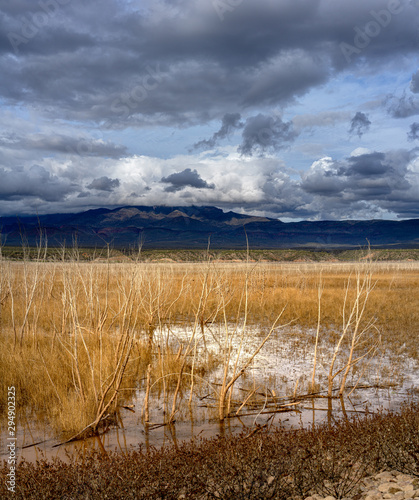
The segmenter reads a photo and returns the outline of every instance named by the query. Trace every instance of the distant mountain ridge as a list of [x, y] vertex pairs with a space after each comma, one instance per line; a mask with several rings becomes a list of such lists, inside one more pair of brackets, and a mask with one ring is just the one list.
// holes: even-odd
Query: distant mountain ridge
[[276, 219], [240, 214], [210, 206], [169, 207], [165, 206], [126, 206], [114, 209], [101, 208], [78, 213], [54, 214], [36, 216], [8, 217], [0, 217], [0, 230], [3, 244], [17, 246], [22, 243], [22, 237], [30, 246], [35, 245], [39, 238], [40, 228], [47, 237], [49, 246], [70, 245], [76, 237], [79, 246], [94, 247], [109, 244], [116, 248], [136, 247], [140, 242], [144, 248], [206, 248], [209, 240], [211, 248], [244, 248], [246, 244], [246, 234], [251, 248], [301, 248], [328, 249], [364, 247], [370, 242], [372, 247], [407, 248], [419, 247], [419, 219], [398, 221], [386, 220], [350, 221], [306, 221], [285, 223]]

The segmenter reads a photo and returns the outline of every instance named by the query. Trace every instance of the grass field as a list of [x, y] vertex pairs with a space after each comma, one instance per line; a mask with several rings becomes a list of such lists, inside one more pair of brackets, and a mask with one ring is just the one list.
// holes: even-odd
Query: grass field
[[[133, 389], [143, 388], [147, 393], [143, 418], [148, 422], [148, 405], [154, 389], [168, 394], [168, 419], [177, 413], [179, 392], [190, 391], [191, 397], [200, 380], [208, 380], [213, 370], [221, 367], [224, 374], [217, 394], [220, 419], [228, 415], [234, 384], [245, 374], [249, 359], [258, 353], [274, 328], [281, 325], [297, 325], [303, 329], [316, 329], [318, 336], [327, 335], [337, 354], [345, 345], [349, 353], [343, 364], [332, 357], [327, 387], [318, 387], [313, 368], [312, 389], [344, 390], [347, 373], [372, 355], [378, 344], [418, 359], [419, 291], [419, 265], [414, 262], [373, 262], [367, 257], [358, 262], [300, 262], [284, 263], [244, 261], [238, 262], [162, 263], [138, 261], [119, 262], [111, 254], [91, 261], [79, 259], [82, 250], [51, 262], [42, 250], [38, 249], [37, 259], [12, 260], [3, 258], [0, 262], [0, 321], [2, 361], [0, 367], [1, 391], [0, 410], [5, 413], [7, 386], [15, 385], [18, 396], [19, 411], [47, 422], [59, 433], [74, 434], [89, 425], [95, 431]], [[218, 352], [202, 356], [196, 355], [196, 338], [210, 324], [221, 324], [225, 330], [224, 341]], [[263, 326], [267, 332], [256, 352], [246, 358], [240, 349], [233, 360], [231, 348], [233, 340], [246, 344], [244, 324]], [[157, 332], [183, 326], [191, 332], [189, 340], [174, 351], [170, 339], [157, 346]], [[313, 339], [313, 366], [316, 362], [315, 354], [316, 343]]]

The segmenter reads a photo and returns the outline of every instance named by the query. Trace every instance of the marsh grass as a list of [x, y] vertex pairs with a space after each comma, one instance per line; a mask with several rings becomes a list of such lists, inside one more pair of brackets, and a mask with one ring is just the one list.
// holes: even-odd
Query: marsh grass
[[[115, 372], [117, 352], [116, 347], [118, 340], [110, 337], [103, 337], [99, 348], [97, 338], [90, 334], [84, 334], [84, 345], [75, 358], [71, 339], [65, 339], [43, 335], [33, 335], [29, 344], [15, 348], [13, 341], [9, 336], [1, 340], [2, 359], [0, 376], [3, 381], [15, 385], [18, 396], [17, 404], [22, 415], [26, 413], [28, 418], [36, 418], [43, 415], [49, 426], [71, 433], [77, 432], [94, 420], [106, 385]], [[125, 378], [120, 388], [121, 389], [137, 384], [139, 375], [142, 371], [141, 359], [133, 359], [128, 363], [125, 373]], [[104, 399], [105, 405], [109, 400], [110, 395]], [[104, 381], [100, 387], [100, 380]]]
[[[385, 346], [395, 349], [404, 348], [409, 355], [417, 358], [417, 326], [419, 322], [419, 268], [412, 264], [317, 264], [215, 263], [210, 260], [196, 264], [114, 263], [109, 254], [101, 262], [83, 261], [77, 249], [71, 250], [71, 259], [64, 248], [56, 261], [46, 261], [42, 245], [38, 250], [38, 258], [16, 262], [0, 259], [0, 346], [2, 354], [0, 378], [4, 387], [0, 396], [0, 410], [5, 411], [6, 386], [16, 385], [19, 410], [27, 415], [42, 414], [57, 432], [74, 433], [91, 424], [97, 428], [101, 419], [115, 412], [118, 406], [129, 400], [136, 390], [145, 388], [149, 366], [150, 398], [156, 390], [163, 393], [168, 416], [173, 420], [182, 399], [192, 401], [192, 395], [218, 366], [224, 373], [220, 388], [213, 385], [221, 419], [238, 408], [233, 404], [236, 381], [245, 374], [255, 352], [245, 356], [241, 350], [232, 357], [232, 341], [246, 344], [246, 325], [261, 325], [260, 350], [276, 326], [290, 324], [318, 330], [318, 341], [335, 343], [350, 350], [369, 338], [358, 357], [369, 350], [375, 341], [363, 333], [373, 328], [380, 331]], [[197, 339], [205, 343], [212, 325], [223, 325], [224, 337], [219, 340], [219, 351], [197, 353]], [[183, 345], [173, 341], [172, 329], [182, 327], [193, 332]], [[374, 286], [364, 303], [363, 280], [370, 273], [374, 274]], [[354, 356], [340, 360], [337, 370], [355, 369]], [[314, 350], [316, 336], [300, 340]], [[311, 387], [318, 389], [319, 379], [311, 379]], [[321, 271], [321, 311], [319, 316], [319, 293]], [[307, 373], [305, 390], [309, 391], [310, 373]]]

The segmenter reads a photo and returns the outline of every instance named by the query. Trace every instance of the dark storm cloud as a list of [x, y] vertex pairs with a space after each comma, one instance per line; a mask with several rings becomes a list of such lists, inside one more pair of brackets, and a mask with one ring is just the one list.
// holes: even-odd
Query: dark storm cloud
[[353, 118], [352, 117], [349, 133], [354, 135], [356, 134], [360, 138], [368, 131], [372, 122], [368, 119], [367, 115], [361, 112], [357, 112]]
[[338, 175], [334, 171], [328, 170], [321, 171], [313, 170], [304, 175], [301, 186], [304, 191], [311, 194], [323, 196], [325, 197], [337, 195], [342, 192], [345, 186], [344, 180]]
[[26, 198], [38, 198], [45, 201], [52, 202], [62, 201], [68, 194], [75, 192], [79, 189], [67, 180], [61, 179], [53, 175], [41, 166], [35, 165], [29, 169], [17, 168], [11, 170], [0, 167], [0, 200], [20, 200]]
[[221, 127], [219, 131], [215, 132], [211, 138], [207, 140], [202, 140], [194, 144], [193, 149], [212, 149], [220, 140], [226, 138], [234, 130], [243, 127], [243, 123], [240, 122], [241, 116], [239, 113], [227, 113], [223, 118]]
[[414, 93], [419, 93], [419, 69], [417, 72], [412, 75], [412, 77], [410, 85], [410, 90]]
[[186, 168], [186, 169], [180, 172], [171, 174], [169, 176], [161, 178], [161, 182], [171, 184], [171, 186], [166, 187], [165, 191], [169, 192], [173, 192], [181, 190], [185, 187], [189, 186], [194, 188], [213, 189], [216, 187], [212, 184], [208, 184], [205, 180], [201, 178], [196, 169], [192, 170], [190, 168]]
[[119, 158], [127, 154], [127, 147], [115, 144], [111, 142], [106, 142], [94, 139], [90, 137], [72, 137], [61, 135], [31, 135], [24, 137], [18, 136], [15, 134], [0, 135], [0, 147], [11, 149], [34, 151], [40, 151], [53, 153], [72, 154], [84, 156]]
[[356, 175], [370, 177], [368, 176], [383, 175], [388, 171], [389, 167], [385, 162], [385, 153], [375, 152], [374, 153], [364, 154], [357, 156], [348, 158], [348, 165], [344, 172], [346, 176]]
[[316, 195], [331, 197], [352, 202], [358, 202], [364, 200], [371, 200], [378, 201], [383, 207], [388, 205], [389, 201], [402, 201], [407, 191], [412, 187], [408, 178], [408, 171], [407, 166], [412, 158], [412, 154], [406, 151], [395, 151], [387, 153], [376, 152], [352, 157], [340, 162], [329, 159], [314, 164], [312, 168], [303, 177], [301, 186], [304, 191]]
[[247, 119], [242, 135], [242, 144], [238, 147], [239, 151], [242, 155], [251, 156], [254, 154], [263, 154], [267, 152], [277, 151], [286, 146], [296, 138], [297, 134], [294, 130], [292, 122], [284, 122], [281, 118], [258, 114], [258, 115]]
[[413, 96], [404, 93], [401, 97], [393, 96], [388, 96], [385, 102], [389, 113], [393, 118], [405, 118], [419, 114], [419, 99]]
[[89, 189], [94, 189], [100, 191], [107, 191], [109, 192], [116, 188], [120, 186], [120, 180], [116, 178], [117, 179], [110, 179], [110, 178], [106, 176], [102, 176], [102, 177], [95, 179], [87, 186], [85, 186]]
[[[204, 123], [229, 113], [242, 113], [243, 107], [286, 105], [315, 87], [326, 82], [337, 71], [364, 61], [376, 66], [400, 55], [404, 56], [417, 50], [417, 23], [413, 15], [417, 10], [403, 1], [390, 17], [379, 14], [388, 7], [380, 0], [367, 0], [361, 3], [324, 0], [294, 0], [243, 2], [221, 20], [212, 2], [168, 1], [155, 4], [146, 1], [136, 8], [136, 2], [120, 2], [116, 0], [82, 0], [39, 2], [1, 0], [0, 26], [0, 94], [9, 104], [24, 103], [51, 116], [104, 123], [109, 127], [141, 126], [147, 124], [184, 125], [190, 123]], [[356, 44], [356, 27], [367, 30], [370, 22], [378, 23], [381, 36], [372, 37], [348, 62], [341, 50], [341, 43]], [[381, 28], [372, 11], [383, 19]]]
[[411, 141], [419, 139], [419, 123], [417, 122], [415, 122], [411, 124], [409, 133], [408, 134], [408, 139]]

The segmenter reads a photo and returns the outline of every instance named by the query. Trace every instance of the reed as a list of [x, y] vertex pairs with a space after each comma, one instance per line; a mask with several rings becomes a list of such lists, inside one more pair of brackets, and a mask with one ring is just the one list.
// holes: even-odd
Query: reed
[[[221, 421], [231, 413], [233, 390], [277, 327], [291, 323], [317, 330], [312, 351], [328, 331], [338, 331], [336, 357], [331, 359], [328, 383], [329, 392], [340, 375], [339, 392], [344, 393], [349, 373], [375, 351], [379, 330], [383, 345], [396, 350], [403, 347], [412, 356], [418, 358], [417, 329], [419, 322], [419, 265], [412, 263], [401, 264], [353, 263], [280, 264], [264, 263], [219, 263], [209, 260], [192, 264], [144, 263], [139, 259], [122, 263], [113, 262], [110, 251], [97, 262], [81, 260], [79, 249], [63, 249], [55, 261], [46, 260], [46, 242], [38, 246], [36, 257], [16, 262], [0, 258], [0, 346], [2, 354], [0, 377], [3, 387], [15, 385], [19, 396], [19, 411], [28, 416], [32, 413], [43, 414], [58, 432], [75, 433], [89, 425], [96, 431], [103, 419], [145, 385], [149, 366], [149, 419], [153, 391], [162, 389], [172, 421], [187, 388], [189, 404], [203, 379], [208, 385], [210, 373], [219, 365], [222, 370], [221, 386], [214, 393]], [[233, 357], [232, 341], [243, 347], [248, 336], [246, 325], [259, 325], [266, 331], [254, 352], [245, 356], [241, 347]], [[198, 341], [205, 344], [210, 325], [223, 325], [224, 335], [217, 352], [197, 353]], [[179, 324], [192, 332], [181, 349], [171, 332]], [[5, 412], [7, 390], [1, 390], [0, 411]], [[311, 389], [318, 387], [313, 366]], [[347, 357], [339, 361], [338, 356], [344, 352]], [[244, 402], [245, 394], [234, 411]]]

